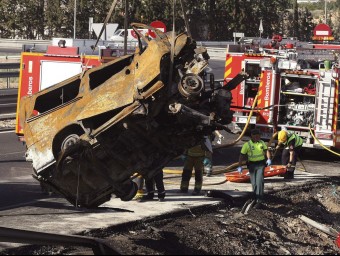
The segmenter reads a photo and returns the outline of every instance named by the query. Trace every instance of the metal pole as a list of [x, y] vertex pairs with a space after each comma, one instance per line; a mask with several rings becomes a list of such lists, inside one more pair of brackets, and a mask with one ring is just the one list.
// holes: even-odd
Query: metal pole
[[89, 20], [89, 39], [91, 39], [92, 30], [93, 18], [94, 17], [90, 17]]
[[125, 0], [125, 12], [124, 29], [125, 29], [124, 36], [124, 55], [128, 54], [127, 53], [127, 44], [128, 28], [128, 0]]
[[325, 0], [325, 24], [327, 24], [327, 0]]
[[77, 6], [77, 2], [78, 1], [74, 0], [74, 32], [73, 37], [75, 40], [76, 36], [76, 18]]
[[[7, 77], [7, 89], [11, 88], [10, 87], [10, 77]], [[7, 69], [7, 72], [9, 72], [9, 69]]]

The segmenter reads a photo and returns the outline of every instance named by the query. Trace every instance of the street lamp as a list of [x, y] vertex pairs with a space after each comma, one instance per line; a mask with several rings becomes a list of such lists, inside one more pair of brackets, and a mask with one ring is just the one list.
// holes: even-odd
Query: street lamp
[[74, 32], [73, 37], [75, 40], [76, 36], [76, 18], [77, 4], [76, 0], [74, 0]]

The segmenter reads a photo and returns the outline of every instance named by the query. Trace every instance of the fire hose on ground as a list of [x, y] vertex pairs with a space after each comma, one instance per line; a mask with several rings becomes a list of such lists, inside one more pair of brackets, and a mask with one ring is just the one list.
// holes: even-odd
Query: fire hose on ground
[[[237, 139], [232, 142], [233, 143], [217, 146], [215, 146], [214, 149], [217, 149], [230, 147], [234, 145], [240, 141], [244, 135], [247, 130], [256, 105], [257, 104], [258, 94], [257, 94], [255, 98], [247, 119], [246, 123], [241, 133]], [[237, 162], [236, 162], [224, 168], [219, 169], [212, 172], [213, 175], [232, 172], [237, 168], [239, 163]], [[176, 170], [164, 169], [163, 172], [169, 174], [177, 174], [179, 177], [182, 173], [182, 170]], [[203, 181], [203, 186], [220, 185], [225, 183], [229, 180], [225, 179], [223, 181], [216, 183], [204, 183]], [[273, 134], [273, 135], [269, 142], [267, 144], [268, 148], [272, 144], [278, 133], [277, 132]], [[163, 182], [166, 184], [175, 184], [177, 185], [179, 183], [171, 182]], [[175, 178], [178, 176], [173, 176], [171, 177], [165, 177], [165, 179]], [[275, 157], [277, 150], [273, 153], [272, 159]], [[245, 160], [242, 164], [242, 166], [246, 164]], [[303, 164], [302, 164], [304, 168], [304, 172], [306, 169]], [[302, 163], [300, 159], [298, 160]]]

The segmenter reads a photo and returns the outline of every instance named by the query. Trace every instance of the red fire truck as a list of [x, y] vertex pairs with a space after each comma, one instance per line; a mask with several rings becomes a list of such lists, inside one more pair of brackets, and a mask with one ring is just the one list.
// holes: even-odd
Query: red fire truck
[[[275, 48], [267, 49], [252, 45], [248, 46], [236, 45], [229, 47], [226, 57], [225, 82], [229, 81], [234, 75], [242, 70], [249, 74], [249, 79], [244, 80], [233, 92], [233, 108], [234, 112], [233, 123], [235, 131], [242, 130], [246, 123], [261, 130], [263, 139], [270, 139], [273, 133], [280, 130], [284, 127], [289, 131], [300, 135], [304, 140], [304, 147], [317, 148], [323, 147], [340, 149], [339, 78], [340, 70], [337, 58], [340, 46], [333, 46], [331, 51], [328, 44], [325, 48], [319, 46], [306, 44], [297, 48], [292, 44], [286, 44]], [[252, 117], [248, 120], [253, 105], [255, 106]]]
[[[20, 102], [22, 97], [36, 93], [80, 73], [88, 69], [105, 63], [119, 56], [123, 55], [124, 51], [123, 47], [111, 41], [100, 41], [98, 48], [92, 49], [97, 40], [53, 38], [51, 45], [24, 45], [21, 57], [21, 65], [19, 83], [17, 108], [16, 129], [16, 133], [22, 140], [23, 132], [18, 115], [20, 107]], [[135, 45], [128, 45], [128, 54], [135, 50]]]

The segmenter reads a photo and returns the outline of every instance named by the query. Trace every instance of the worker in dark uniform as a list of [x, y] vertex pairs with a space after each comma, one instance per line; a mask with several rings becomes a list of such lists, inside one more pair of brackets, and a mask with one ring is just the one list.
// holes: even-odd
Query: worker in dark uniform
[[[241, 150], [239, 160], [239, 167], [237, 168], [238, 172], [242, 173], [242, 162], [247, 160], [247, 165], [249, 170], [250, 178], [256, 203], [253, 207], [258, 209], [262, 207], [263, 198], [264, 190], [264, 171], [266, 164], [271, 166], [271, 153], [267, 150], [267, 146], [260, 138], [260, 131], [254, 128], [251, 132], [251, 140], [244, 144]], [[267, 161], [265, 160], [267, 156]]]
[[147, 200], [153, 200], [154, 196], [155, 188], [156, 186], [157, 190], [158, 201], [163, 202], [165, 198], [166, 192], [165, 194], [165, 190], [163, 178], [163, 171], [161, 168], [156, 174], [154, 177], [147, 179], [145, 179], [146, 195], [145, 194], [142, 198], [142, 201]]
[[182, 174], [182, 178], [180, 188], [180, 192], [185, 193], [189, 192], [188, 191], [193, 168], [194, 168], [195, 172], [195, 181], [194, 190], [191, 195], [198, 195], [201, 193], [201, 189], [203, 184], [203, 175], [204, 165], [206, 164], [210, 164], [209, 162], [209, 158], [208, 153], [207, 151], [203, 149], [201, 145], [197, 145], [187, 150], [187, 152], [183, 155], [184, 165]]
[[282, 165], [286, 165], [287, 169], [286, 173], [284, 175], [284, 179], [294, 179], [294, 176], [295, 166], [297, 162], [297, 159], [300, 154], [302, 149], [303, 141], [301, 137], [294, 133], [289, 133], [285, 130], [281, 130], [278, 134], [278, 144], [277, 149], [281, 147], [284, 147], [282, 154]]

